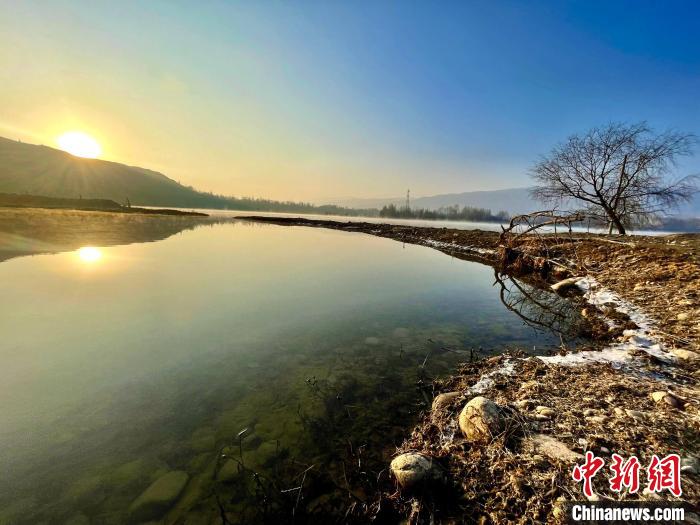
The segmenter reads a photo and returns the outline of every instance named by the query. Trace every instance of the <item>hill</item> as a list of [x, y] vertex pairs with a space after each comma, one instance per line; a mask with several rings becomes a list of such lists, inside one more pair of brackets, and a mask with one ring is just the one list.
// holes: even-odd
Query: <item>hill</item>
[[307, 203], [281, 202], [264, 199], [228, 197], [200, 191], [180, 184], [161, 173], [147, 169], [104, 160], [81, 158], [50, 147], [24, 143], [0, 137], [0, 193], [24, 195], [39, 195], [49, 197], [73, 199], [107, 199], [122, 204], [130, 203], [135, 206], [147, 206], [267, 211], [301, 213], [317, 213], [346, 215], [377, 214], [377, 210], [352, 210], [332, 205], [316, 206]]
[[19, 142], [0, 137], [0, 193], [30, 194], [64, 198], [109, 199], [123, 204], [128, 200], [135, 205], [190, 207], [208, 207], [215, 204], [223, 208], [223, 202], [211, 195], [197, 191], [182, 185], [160, 173], [146, 169], [103, 160], [76, 157], [57, 149]]
[[[500, 190], [476, 191], [421, 197], [411, 199], [411, 208], [416, 209], [436, 210], [456, 205], [462, 207], [490, 209], [494, 214], [504, 210], [511, 215], [515, 215], [545, 209], [546, 206], [534, 200], [530, 197], [528, 188], [512, 188]], [[332, 200], [336, 205], [351, 207], [365, 207], [380, 208], [391, 205], [403, 206], [405, 202], [405, 197], [394, 197], [396, 198], [350, 199], [342, 199]], [[671, 210], [672, 214], [682, 218], [695, 217], [700, 217], [700, 193], [697, 193], [691, 201], [680, 206], [679, 210]]]

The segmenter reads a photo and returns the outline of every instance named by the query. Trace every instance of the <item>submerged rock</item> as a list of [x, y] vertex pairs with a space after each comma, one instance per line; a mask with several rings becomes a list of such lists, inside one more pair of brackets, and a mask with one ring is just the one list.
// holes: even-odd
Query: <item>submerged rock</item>
[[482, 396], [478, 396], [469, 401], [465, 406], [459, 416], [459, 426], [464, 436], [469, 440], [473, 442], [488, 442], [502, 431], [504, 426], [503, 416], [500, 407], [492, 401]]
[[172, 506], [184, 488], [189, 478], [188, 474], [183, 471], [171, 471], [161, 476], [148, 487], [132, 504], [129, 510], [133, 519], [144, 521], [160, 517]]
[[221, 467], [218, 472], [216, 477], [218, 481], [223, 482], [228, 482], [235, 479], [239, 472], [239, 464], [235, 461], [229, 458]]
[[411, 452], [402, 454], [393, 459], [390, 465], [390, 470], [402, 488], [407, 489], [420, 485], [438, 482], [443, 479], [443, 473], [441, 468], [432, 457], [418, 453]]

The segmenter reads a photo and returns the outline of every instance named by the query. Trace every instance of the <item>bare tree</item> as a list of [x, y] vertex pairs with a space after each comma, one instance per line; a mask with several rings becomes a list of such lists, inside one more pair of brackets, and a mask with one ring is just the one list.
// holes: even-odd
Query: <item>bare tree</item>
[[614, 226], [620, 234], [626, 234], [626, 228], [632, 224], [644, 224], [689, 200], [697, 190], [698, 175], [693, 175], [671, 180], [671, 171], [680, 156], [691, 154], [697, 139], [694, 135], [669, 131], [658, 135], [643, 122], [631, 125], [616, 123], [592, 129], [583, 135], [573, 135], [537, 162], [530, 173], [538, 185], [532, 191], [532, 195], [539, 200], [559, 206], [570, 206], [574, 202], [582, 206], [578, 209], [590, 217], [609, 223], [611, 233]]

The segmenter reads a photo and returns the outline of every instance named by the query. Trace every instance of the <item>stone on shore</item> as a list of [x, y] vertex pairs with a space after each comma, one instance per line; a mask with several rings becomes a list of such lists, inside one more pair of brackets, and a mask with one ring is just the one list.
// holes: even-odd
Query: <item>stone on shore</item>
[[132, 504], [129, 509], [132, 517], [136, 520], [145, 521], [158, 518], [164, 514], [174, 503], [186, 485], [189, 477], [187, 473], [183, 471], [171, 471], [161, 476], [148, 487]]
[[460, 396], [460, 392], [450, 392], [442, 393], [436, 396], [433, 401], [432, 406], [432, 410], [433, 412], [445, 409], [457, 398]]
[[583, 455], [571, 450], [562, 442], [548, 435], [542, 434], [535, 434], [524, 439], [524, 448], [532, 451], [532, 453], [542, 455], [556, 461], [561, 461], [567, 463], [575, 463], [583, 458]]
[[465, 406], [459, 416], [459, 426], [463, 434], [469, 441], [476, 442], [488, 443], [503, 430], [504, 422], [500, 407], [492, 401], [482, 396], [478, 396], [469, 401]]
[[692, 351], [681, 349], [671, 349], [671, 353], [676, 357], [681, 360], [686, 361], [695, 361], [700, 359], [700, 354]]
[[390, 470], [402, 488], [409, 489], [417, 486], [441, 481], [443, 478], [443, 473], [441, 467], [437, 464], [433, 458], [420, 453], [409, 452], [400, 455], [393, 459], [390, 465]]
[[571, 277], [573, 278], [568, 278], [560, 281], [550, 286], [551, 290], [558, 293], [564, 292], [573, 289], [577, 289], [577, 283], [582, 278], [578, 277]]
[[681, 401], [669, 392], [663, 391], [657, 391], [650, 394], [653, 401], [657, 403], [665, 403], [674, 408], [682, 408], [682, 404]]

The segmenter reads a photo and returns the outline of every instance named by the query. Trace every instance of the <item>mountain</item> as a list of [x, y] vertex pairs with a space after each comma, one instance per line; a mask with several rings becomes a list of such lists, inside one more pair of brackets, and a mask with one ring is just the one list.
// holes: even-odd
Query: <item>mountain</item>
[[[494, 213], [503, 210], [513, 214], [525, 213], [542, 207], [530, 197], [527, 188], [514, 188], [501, 190], [483, 191], [477, 191], [412, 198], [410, 204], [412, 208], [423, 208], [433, 210], [443, 207], [457, 205], [470, 207], [491, 209]], [[342, 199], [331, 201], [335, 204], [355, 208], [380, 208], [385, 205], [393, 204], [399, 206], [405, 204], [405, 198], [395, 198], [357, 199]]]
[[[528, 188], [513, 188], [511, 189], [457, 193], [413, 198], [410, 203], [411, 208], [435, 210], [442, 207], [457, 205], [475, 208], [484, 208], [489, 209], [494, 213], [505, 211], [512, 215], [531, 212], [548, 208], [530, 197]], [[378, 208], [392, 204], [399, 206], [405, 205], [405, 198], [395, 197], [397, 198], [349, 199], [332, 200], [333, 204], [354, 208]], [[694, 195], [689, 203], [682, 204], [678, 210], [672, 210], [670, 214], [682, 217], [700, 217], [700, 191]]]
[[209, 207], [217, 204], [223, 208], [221, 199], [182, 185], [160, 173], [146, 169], [103, 160], [76, 157], [57, 149], [19, 142], [0, 137], [0, 193], [28, 194], [68, 198], [88, 198], [110, 199], [124, 204], [128, 198], [133, 205], [192, 207]]

